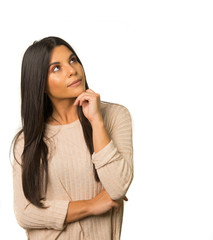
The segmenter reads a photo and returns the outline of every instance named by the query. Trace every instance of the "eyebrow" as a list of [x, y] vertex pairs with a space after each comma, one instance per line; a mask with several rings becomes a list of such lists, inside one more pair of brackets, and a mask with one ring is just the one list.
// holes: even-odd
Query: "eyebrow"
[[[52, 65], [56, 65], [61, 63], [59, 62], [54, 62], [50, 64], [49, 63], [49, 67]], [[73, 53], [69, 56], [68, 60], [69, 59], [70, 61], [72, 57], [76, 55]]]

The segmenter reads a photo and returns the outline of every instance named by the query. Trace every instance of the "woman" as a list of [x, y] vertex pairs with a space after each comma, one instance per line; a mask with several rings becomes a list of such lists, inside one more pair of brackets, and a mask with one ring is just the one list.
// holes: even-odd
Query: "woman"
[[62, 39], [55, 37], [49, 37], [33, 43], [26, 51], [23, 57], [21, 79], [21, 103], [22, 129], [16, 136], [14, 140], [14, 153], [15, 159], [13, 169], [14, 191], [14, 209], [17, 221], [24, 228], [30, 240], [40, 239], [89, 240], [116, 240], [120, 239], [123, 211], [123, 200], [128, 200], [125, 195], [133, 178], [133, 157], [131, 116], [128, 110], [122, 105], [100, 101], [100, 95], [89, 89], [82, 64], [72, 47]]

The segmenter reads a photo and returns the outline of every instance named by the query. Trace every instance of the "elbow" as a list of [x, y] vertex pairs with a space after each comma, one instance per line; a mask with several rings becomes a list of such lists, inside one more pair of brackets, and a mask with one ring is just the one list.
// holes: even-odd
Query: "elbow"
[[128, 177], [129, 178], [125, 178], [121, 183], [120, 181], [120, 185], [119, 183], [116, 188], [112, 189], [109, 194], [112, 199], [115, 200], [123, 199], [125, 197], [128, 190], [132, 182], [134, 176], [133, 172], [131, 172]]
[[27, 229], [31, 228], [30, 224], [29, 217], [26, 213], [27, 209], [29, 203], [24, 204], [20, 204], [20, 202], [18, 201], [14, 201], [14, 214], [17, 222], [19, 226], [26, 230]]
[[30, 206], [26, 206], [23, 208], [15, 208], [14, 211], [17, 223], [19, 224], [19, 226], [26, 230], [29, 229], [46, 229], [63, 230], [65, 226], [64, 221], [64, 215], [60, 218], [52, 213], [51, 209], [32, 209], [28, 207]]
[[132, 182], [133, 178], [133, 173], [132, 171], [127, 181], [123, 186], [120, 197], [120, 199], [126, 196], [126, 194]]
[[15, 214], [16, 220], [19, 226], [26, 230], [27, 229], [29, 228], [28, 222], [26, 221], [26, 217], [25, 217], [23, 212], [19, 212], [15, 211]]

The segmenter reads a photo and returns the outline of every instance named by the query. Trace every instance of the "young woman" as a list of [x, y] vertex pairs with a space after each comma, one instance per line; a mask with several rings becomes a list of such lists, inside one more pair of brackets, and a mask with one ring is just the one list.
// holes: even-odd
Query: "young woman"
[[14, 153], [15, 159], [13, 169], [14, 191], [14, 209], [17, 221], [26, 231], [29, 240], [54, 240], [52, 239], [75, 240], [120, 240], [123, 212], [123, 200], [128, 200], [125, 195], [133, 178], [133, 156], [131, 116], [127, 108], [118, 104], [100, 101], [100, 95], [89, 88], [86, 79], [82, 63], [71, 46], [62, 39], [55, 37], [48, 37], [33, 43], [26, 51], [23, 58], [21, 77], [21, 105], [22, 127], [14, 139]]

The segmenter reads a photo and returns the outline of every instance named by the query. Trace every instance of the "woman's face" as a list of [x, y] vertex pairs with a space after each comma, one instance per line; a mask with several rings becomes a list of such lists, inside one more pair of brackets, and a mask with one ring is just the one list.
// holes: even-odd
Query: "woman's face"
[[[75, 98], [85, 90], [85, 77], [83, 68], [72, 51], [70, 51], [65, 45], [60, 45], [53, 49], [51, 54], [49, 67], [46, 92], [52, 100], [56, 99], [60, 99]], [[70, 85], [77, 80], [81, 80], [80, 84]]]

